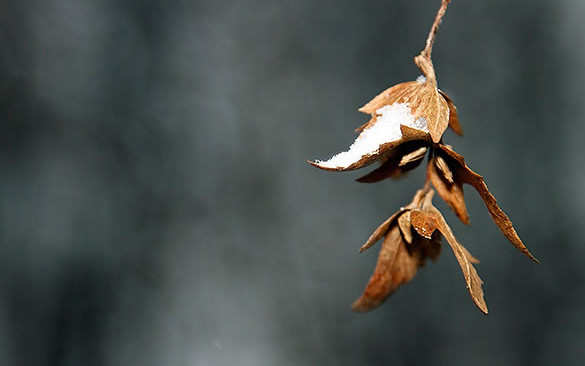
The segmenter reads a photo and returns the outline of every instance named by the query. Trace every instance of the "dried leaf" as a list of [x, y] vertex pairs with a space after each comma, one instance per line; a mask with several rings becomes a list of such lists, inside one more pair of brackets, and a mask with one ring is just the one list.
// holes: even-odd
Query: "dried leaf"
[[462, 136], [463, 132], [462, 128], [459, 122], [458, 116], [457, 109], [450, 97], [445, 93], [439, 89], [438, 91], [445, 100], [449, 108], [449, 120], [448, 124], [451, 129], [458, 135]]
[[401, 285], [411, 280], [415, 275], [420, 263], [420, 255], [410, 255], [401, 237], [399, 229], [396, 225], [390, 231], [386, 237], [382, 245], [375, 270], [368, 283], [361, 297], [353, 303], [352, 308], [355, 311], [363, 312], [371, 310], [379, 306], [391, 294]]
[[482, 176], [476, 173], [465, 164], [463, 157], [444, 145], [439, 145], [440, 149], [446, 153], [451, 159], [459, 164], [456, 174], [458, 181], [472, 185], [480, 195], [493, 220], [502, 232], [515, 247], [535, 262], [540, 263], [530, 252], [519, 237], [510, 219], [498, 205], [494, 196], [490, 193], [486, 184]]
[[[359, 169], [381, 159], [388, 153], [402, 144], [414, 140], [428, 142], [429, 138], [435, 143], [439, 142], [449, 122], [449, 106], [436, 87], [436, 81], [427, 80], [402, 83], [385, 90], [359, 110], [372, 116], [370, 120], [355, 130], [361, 133], [348, 150], [335, 155], [326, 161], [307, 161], [313, 166], [330, 171], [345, 171]], [[384, 133], [380, 134], [378, 130], [383, 131], [387, 128], [389, 122], [392, 127], [399, 123], [400, 135], [396, 131], [388, 135]], [[372, 140], [371, 136], [381, 136], [381, 138]], [[387, 118], [382, 122], [378, 123], [379, 118]], [[378, 172], [374, 176], [385, 176]], [[387, 165], [382, 171], [388, 172]]]
[[451, 247], [462, 270], [466, 283], [468, 289], [473, 301], [482, 312], [486, 314], [488, 313], [487, 305], [485, 302], [482, 287], [483, 282], [480, 278], [472, 264], [473, 260], [476, 260], [471, 255], [456, 239], [441, 213], [434, 207], [431, 209], [434, 214], [437, 228], [446, 239]]
[[380, 93], [369, 102], [360, 108], [359, 109], [360, 112], [368, 114], [375, 115], [376, 111], [384, 106], [392, 104], [397, 102], [401, 103], [406, 101], [421, 88], [424, 84], [414, 81], [404, 82], [393, 86]]
[[426, 119], [429, 132], [434, 143], [439, 143], [444, 132], [448, 126], [449, 118], [449, 108], [447, 103], [444, 98], [440, 96], [436, 88], [432, 87], [430, 83], [425, 83], [428, 84], [427, 90], [428, 96], [428, 104], [424, 105], [424, 104], [415, 111], [415, 116], [420, 116]]
[[403, 141], [420, 140], [427, 140], [428, 135], [424, 131], [401, 124], [400, 127], [402, 135]]
[[398, 211], [376, 228], [376, 229], [370, 236], [366, 242], [360, 249], [360, 253], [368, 249], [383, 237], [388, 231], [391, 225], [397, 217], [403, 211]]
[[391, 226], [398, 217], [409, 210], [420, 205], [425, 197], [426, 192], [422, 190], [418, 190], [415, 194], [414, 198], [407, 206], [402, 208], [398, 211], [394, 213], [391, 217], [384, 221], [370, 236], [364, 245], [360, 249], [360, 253], [366, 250], [373, 245], [385, 235], [389, 230]]
[[423, 146], [405, 155], [403, 155], [398, 165], [400, 167], [402, 167], [410, 163], [419, 161], [419, 160], [423, 159], [427, 151], [427, 147]]
[[385, 155], [405, 141], [401, 139], [399, 140], [393, 141], [379, 145], [378, 149], [375, 153], [367, 154], [363, 155], [359, 160], [354, 162], [346, 167], [329, 167], [322, 165], [322, 162], [311, 161], [307, 161], [309, 164], [320, 169], [330, 171], [347, 171], [356, 170], [362, 168], [371, 164], [380, 159], [380, 157]]
[[[426, 147], [421, 146], [422, 142], [416, 141], [411, 142], [406, 142], [388, 154], [385, 161], [380, 166], [369, 173], [355, 180], [361, 183], [374, 183], [389, 178], [399, 178], [409, 171], [417, 167], [421, 163], [423, 155], [420, 159], [416, 160], [411, 155], [418, 151], [419, 153], [424, 148], [426, 152]], [[408, 159], [412, 161], [404, 161]]]
[[410, 216], [411, 212], [412, 211], [408, 210], [398, 217], [398, 225], [402, 234], [403, 238], [408, 244], [412, 244], [413, 238], [411, 228], [411, 220]]
[[412, 245], [407, 246], [403, 240], [398, 226], [393, 226], [388, 233], [382, 245], [375, 270], [368, 283], [361, 297], [353, 303], [352, 308], [354, 311], [363, 312], [369, 311], [381, 305], [386, 299], [389, 296], [396, 291], [399, 286], [408, 282], [415, 276], [418, 268], [423, 266], [427, 256], [436, 261], [440, 253], [440, 240], [435, 237], [431, 240], [418, 237], [414, 240]]
[[477, 273], [471, 264], [480, 262], [470, 254], [455, 238], [449, 226], [440, 212], [432, 203], [433, 192], [431, 191], [425, 195], [421, 205], [421, 209], [412, 209], [410, 216], [412, 225], [417, 233], [426, 238], [431, 239], [437, 230], [445, 237], [452, 248], [461, 267], [470, 293], [474, 302], [483, 312], [487, 314], [487, 306], [483, 298], [483, 292], [481, 288], [482, 282]]
[[[359, 111], [375, 116], [377, 110], [386, 105], [391, 105], [395, 103], [407, 103], [411, 110], [415, 118], [425, 118], [430, 135], [434, 143], [439, 142], [449, 122], [449, 106], [446, 100], [440, 95], [438, 90], [433, 83], [427, 80], [426, 82], [417, 82], [419, 81], [401, 83], [385, 90], [361, 108], [360, 107]], [[376, 120], [371, 120], [359, 128], [360, 131], [372, 125]]]
[[[409, 217], [418, 212], [423, 212], [428, 215], [427, 208], [432, 202], [433, 190], [418, 190], [412, 202], [395, 214], [376, 230], [372, 236], [372, 240], [379, 238], [380, 233], [385, 232], [386, 236], [381, 248], [376, 267], [361, 297], [355, 301], [352, 307], [354, 311], [366, 312], [377, 307], [401, 285], [411, 280], [416, 273], [418, 268], [424, 265], [426, 258], [437, 259], [440, 253], [441, 247], [440, 236], [438, 232], [427, 239], [417, 235], [412, 235]], [[405, 237], [410, 237], [411, 244], [407, 246]]]
[[456, 179], [453, 184], [450, 184], [440, 177], [438, 170], [437, 165], [431, 162], [427, 166], [427, 176], [441, 197], [450, 207], [464, 224], [469, 224], [469, 215], [466, 207], [462, 185], [462, 183]]
[[437, 227], [434, 216], [430, 215], [422, 210], [412, 210], [410, 215], [411, 221], [412, 226], [419, 235], [427, 239], [431, 239], [433, 233]]
[[397, 162], [395, 158], [389, 158], [384, 162], [376, 169], [361, 177], [356, 179], [357, 182], [364, 183], [374, 183], [389, 178], [398, 178], [402, 176], [405, 171], [399, 167]]
[[481, 262], [471, 254], [465, 247], [461, 246], [462, 249], [467, 259], [472, 263], [477, 264]]
[[442, 176], [448, 183], [453, 184], [454, 182], [453, 174], [446, 162], [441, 156], [436, 156], [433, 160], [436, 166], [441, 173]]

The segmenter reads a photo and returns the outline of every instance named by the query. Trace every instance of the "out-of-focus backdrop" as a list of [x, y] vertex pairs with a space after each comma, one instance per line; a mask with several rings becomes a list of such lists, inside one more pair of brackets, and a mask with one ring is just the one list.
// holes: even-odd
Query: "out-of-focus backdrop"
[[441, 88], [456, 101], [466, 137], [445, 136], [487, 180], [490, 189], [513, 220], [524, 242], [543, 262], [536, 266], [514, 249], [499, 232], [475, 192], [465, 188], [473, 225], [464, 227], [450, 212], [444, 211], [458, 238], [478, 257], [490, 314], [484, 317], [472, 304], [454, 257], [446, 246], [438, 263], [426, 266], [381, 308], [365, 315], [350, 312], [350, 304], [362, 291], [376, 262], [377, 248], [359, 256], [358, 248], [380, 222], [408, 201], [425, 178], [422, 167], [402, 180], [363, 186], [353, 180], [362, 173], [327, 173], [308, 166], [305, 159], [326, 158], [353, 142], [353, 130], [368, 118], [355, 110], [387, 86], [419, 76], [411, 58], [421, 50], [440, 0], [332, 1], [138, 1], [29, 0], [0, 2], [0, 162], [0, 365], [496, 365], [581, 365], [585, 357], [585, 208], [584, 89], [585, 4], [582, 0], [452, 1], [432, 52]]

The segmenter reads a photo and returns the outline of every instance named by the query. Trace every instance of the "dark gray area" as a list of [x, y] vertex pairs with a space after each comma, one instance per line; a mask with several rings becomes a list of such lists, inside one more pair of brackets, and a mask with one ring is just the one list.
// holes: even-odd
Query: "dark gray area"
[[353, 180], [362, 173], [331, 174], [307, 166], [305, 159], [324, 158], [349, 146], [354, 129], [367, 119], [355, 110], [385, 87], [418, 77], [412, 59], [421, 49], [440, 0], [330, 1], [152, 1], [11, 0], [0, 2], [0, 162], [0, 365], [582, 365], [585, 358], [585, 239], [585, 171], [584, 124], [585, 4], [582, 0], [452, 1], [433, 51], [440, 86], [456, 101], [465, 133], [464, 139], [449, 132], [445, 137], [487, 181], [490, 188], [514, 222], [525, 243], [543, 263], [537, 266], [517, 252], [498, 231], [476, 193], [465, 189], [473, 225], [466, 227], [444, 210], [458, 238], [478, 257], [490, 314], [484, 317], [473, 305], [456, 262], [446, 246], [438, 263], [426, 266], [381, 308], [366, 315], [351, 313], [350, 304], [360, 294], [373, 269], [378, 249], [359, 255], [357, 250], [376, 225], [409, 200], [425, 178], [422, 167], [402, 180], [362, 186]]

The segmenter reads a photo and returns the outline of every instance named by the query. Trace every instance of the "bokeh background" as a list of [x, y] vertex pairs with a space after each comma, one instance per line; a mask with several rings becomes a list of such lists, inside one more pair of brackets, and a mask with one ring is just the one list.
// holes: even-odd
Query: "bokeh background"
[[426, 266], [382, 307], [365, 315], [350, 312], [350, 304], [361, 293], [374, 267], [378, 248], [358, 256], [358, 248], [379, 223], [408, 201], [425, 177], [421, 168], [402, 180], [362, 186], [353, 180], [365, 172], [334, 174], [308, 167], [305, 159], [326, 158], [353, 142], [353, 130], [368, 118], [355, 110], [387, 86], [418, 77], [412, 58], [422, 49], [439, 0], [331, 1], [327, 0], [125, 1], [30, 0], [0, 2], [0, 162], [0, 365], [528, 365], [582, 365], [585, 359], [585, 237], [585, 169], [584, 124], [585, 4], [582, 0], [452, 1], [433, 51], [440, 86], [456, 101], [466, 137], [445, 136], [487, 180], [490, 189], [513, 220], [523, 240], [543, 263], [536, 266], [514, 249], [499, 232], [475, 192], [465, 188], [473, 225], [461, 226], [451, 212], [444, 211], [458, 238], [478, 257], [490, 314], [484, 317], [471, 302], [455, 259], [446, 246], [438, 263]]

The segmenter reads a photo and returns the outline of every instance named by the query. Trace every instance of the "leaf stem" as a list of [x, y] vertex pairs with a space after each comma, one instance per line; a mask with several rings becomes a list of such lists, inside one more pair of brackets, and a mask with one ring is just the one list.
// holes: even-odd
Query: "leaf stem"
[[431, 145], [430, 150], [428, 155], [427, 166], [426, 170], [424, 187], [422, 189], [426, 192], [430, 189], [431, 183], [429, 172], [429, 165], [433, 163], [433, 161], [435, 153], [435, 149], [433, 145]]

